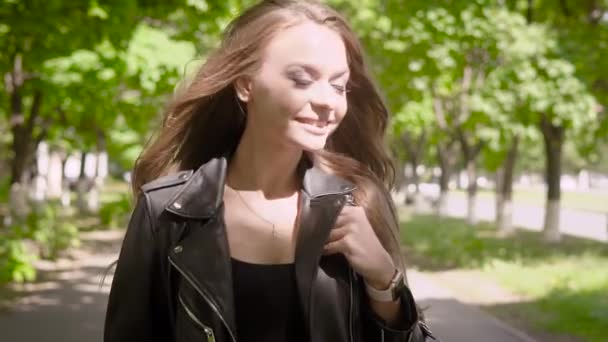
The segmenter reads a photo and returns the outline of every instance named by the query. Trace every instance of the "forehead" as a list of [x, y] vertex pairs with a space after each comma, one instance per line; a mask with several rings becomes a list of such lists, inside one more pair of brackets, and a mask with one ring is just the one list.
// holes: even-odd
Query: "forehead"
[[308, 21], [302, 23], [292, 26], [276, 34], [270, 41], [266, 47], [263, 54], [264, 64], [270, 64], [279, 67], [284, 67], [291, 64], [306, 64], [314, 66], [320, 71], [329, 73], [348, 69], [348, 64], [346, 50], [344, 43], [339, 33], [327, 27]]

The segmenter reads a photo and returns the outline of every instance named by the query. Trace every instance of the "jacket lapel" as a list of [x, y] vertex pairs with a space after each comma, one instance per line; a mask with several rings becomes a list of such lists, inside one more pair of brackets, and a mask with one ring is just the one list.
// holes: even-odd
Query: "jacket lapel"
[[205, 301], [192, 301], [190, 305], [195, 312], [205, 312], [205, 305], [209, 305], [218, 315], [230, 333], [234, 335], [236, 331], [234, 311], [234, 297], [232, 285], [232, 269], [230, 261], [230, 255], [224, 220], [223, 193], [227, 164], [226, 158], [218, 158], [210, 161], [199, 168], [168, 204], [166, 210], [174, 214], [187, 219], [187, 231], [182, 238], [171, 250], [169, 254], [170, 261]]
[[303, 182], [303, 193], [301, 197], [301, 216], [296, 245], [295, 261], [296, 279], [302, 310], [307, 326], [311, 327], [313, 308], [312, 298], [313, 282], [316, 277], [324, 245], [334, 225], [338, 215], [344, 204], [344, 194], [352, 192], [355, 188], [353, 184], [336, 176], [326, 173], [317, 167], [311, 166], [305, 172]]
[[192, 301], [193, 311], [198, 312], [205, 312], [207, 304], [219, 315], [220, 319], [233, 337], [236, 332], [236, 327], [234, 311], [234, 297], [232, 283], [232, 268], [230, 260], [230, 255], [223, 218], [223, 205], [217, 212], [215, 216], [209, 219], [204, 223], [192, 220], [188, 222], [188, 231], [185, 238], [180, 241], [177, 246], [170, 251], [169, 258], [171, 262], [206, 302]]
[[[223, 199], [227, 162], [226, 157], [221, 157], [212, 160], [200, 167], [167, 205], [166, 210], [174, 214], [188, 219], [189, 229], [180, 242], [170, 251], [169, 258], [177, 269], [197, 290], [201, 296], [214, 305], [230, 331], [235, 332], [234, 299], [229, 248], [225, 229]], [[339, 177], [329, 174], [314, 166], [308, 165], [304, 172], [302, 195], [300, 199], [300, 216], [295, 257], [296, 281], [303, 312], [307, 325], [310, 326], [312, 284], [316, 275], [324, 244], [344, 203], [344, 194], [352, 192], [355, 188], [353, 184]]]

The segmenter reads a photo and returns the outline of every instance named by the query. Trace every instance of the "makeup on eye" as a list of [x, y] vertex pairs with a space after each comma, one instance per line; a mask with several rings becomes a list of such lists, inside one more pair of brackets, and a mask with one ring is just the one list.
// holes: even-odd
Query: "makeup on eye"
[[[296, 87], [301, 88], [305, 88], [309, 86], [315, 82], [311, 77], [306, 77], [302, 71], [294, 71], [287, 73], [288, 78], [293, 81]], [[348, 90], [346, 84], [342, 85], [343, 84], [337, 84], [331, 83], [331, 86], [335, 89], [337, 93], [341, 94], [345, 94]]]
[[[294, 82], [297, 87], [307, 87], [322, 77], [321, 73], [312, 66], [308, 65], [293, 64], [288, 66], [288, 69], [285, 74], [288, 78]], [[341, 71], [331, 74], [333, 75], [329, 78], [330, 84], [340, 93], [344, 93], [348, 91], [346, 84], [349, 78], [349, 70], [346, 69]], [[331, 82], [339, 79], [345, 79], [343, 85], [341, 84], [331, 83]]]
[[336, 90], [338, 93], [343, 94], [347, 93], [348, 91], [348, 89], [346, 85], [332, 85]]

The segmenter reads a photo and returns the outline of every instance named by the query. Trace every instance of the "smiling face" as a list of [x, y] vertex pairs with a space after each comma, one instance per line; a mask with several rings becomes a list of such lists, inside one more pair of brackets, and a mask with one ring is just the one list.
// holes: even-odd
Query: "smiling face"
[[348, 61], [344, 42], [338, 33], [327, 27], [309, 21], [305, 21], [281, 31], [268, 43], [262, 54], [262, 59], [258, 70], [251, 78], [237, 81], [237, 92], [240, 99], [247, 103], [247, 129], [254, 129], [256, 136], [271, 139], [273, 143], [289, 144], [307, 151], [319, 150], [324, 147], [328, 137], [338, 126], [347, 113], [346, 85], [349, 77]]

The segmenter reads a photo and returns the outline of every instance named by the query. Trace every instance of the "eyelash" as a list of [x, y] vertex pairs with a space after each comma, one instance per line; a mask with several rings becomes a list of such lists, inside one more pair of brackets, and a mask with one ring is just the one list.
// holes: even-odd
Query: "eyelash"
[[332, 85], [340, 94], [344, 94], [348, 92], [349, 89], [345, 86], [336, 85]]
[[[312, 81], [303, 79], [293, 78], [294, 83], [297, 87], [304, 88], [312, 84]], [[333, 85], [332, 86], [339, 94], [343, 94], [348, 92], [349, 90], [346, 86], [336, 85], [331, 84]]]
[[298, 78], [293, 78], [293, 80], [296, 86], [299, 87], [305, 87], [310, 85], [311, 83], [312, 85], [312, 81], [304, 79]]

